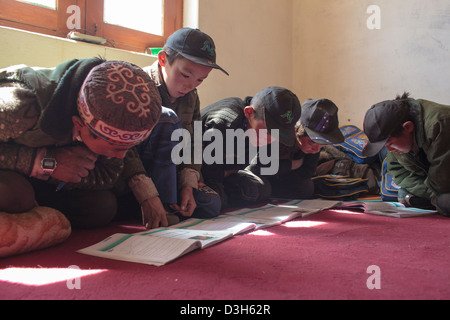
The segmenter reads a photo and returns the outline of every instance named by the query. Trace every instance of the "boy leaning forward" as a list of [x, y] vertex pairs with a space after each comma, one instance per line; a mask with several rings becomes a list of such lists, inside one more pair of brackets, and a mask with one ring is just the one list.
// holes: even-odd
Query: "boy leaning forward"
[[[156, 84], [162, 99], [163, 111], [159, 122], [149, 138], [140, 147], [140, 156], [147, 171], [155, 184], [154, 197], [148, 201], [144, 199], [137, 199], [141, 204], [144, 200], [146, 205], [150, 205], [152, 214], [143, 219], [152, 226], [157, 226], [159, 221], [164, 221], [168, 216], [169, 224], [176, 223], [178, 219], [186, 217], [207, 218], [215, 217], [220, 214], [220, 198], [215, 192], [203, 183], [200, 172], [202, 164], [187, 163], [176, 166], [172, 158], [172, 149], [179, 143], [171, 139], [173, 131], [181, 128], [187, 130], [193, 138], [194, 121], [201, 121], [200, 114], [200, 103], [196, 88], [207, 78], [212, 69], [218, 69], [229, 75], [226, 71], [216, 64], [216, 49], [213, 39], [205, 33], [197, 29], [189, 28], [182, 28], [169, 37], [163, 49], [158, 55], [158, 60], [152, 65], [144, 68]], [[192, 151], [194, 142], [192, 138]]]

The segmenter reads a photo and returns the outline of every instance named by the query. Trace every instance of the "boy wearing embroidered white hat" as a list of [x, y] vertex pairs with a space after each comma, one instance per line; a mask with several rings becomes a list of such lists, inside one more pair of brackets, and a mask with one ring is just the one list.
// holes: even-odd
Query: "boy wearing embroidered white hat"
[[161, 99], [153, 82], [142, 69], [130, 63], [121, 61], [107, 61], [97, 58], [66, 61], [54, 68], [32, 68], [22, 65], [0, 70], [0, 211], [11, 213], [25, 213], [33, 209], [37, 204], [57, 209], [67, 216], [73, 227], [97, 227], [110, 223], [117, 211], [116, 195], [111, 191], [122, 181], [127, 181], [131, 188], [136, 177], [142, 177], [145, 170], [136, 152], [127, 152], [148, 137], [161, 115]]

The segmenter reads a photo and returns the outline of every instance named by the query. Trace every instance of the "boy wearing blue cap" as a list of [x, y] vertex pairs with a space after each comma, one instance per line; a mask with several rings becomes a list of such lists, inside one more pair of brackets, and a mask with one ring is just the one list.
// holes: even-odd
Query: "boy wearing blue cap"
[[217, 194], [203, 183], [201, 177], [201, 164], [190, 163], [175, 165], [172, 156], [172, 150], [178, 142], [171, 140], [172, 134], [175, 130], [182, 128], [190, 133], [193, 143], [194, 121], [200, 121], [200, 103], [196, 88], [206, 79], [212, 69], [218, 69], [229, 75], [226, 71], [216, 64], [216, 49], [213, 39], [208, 35], [197, 29], [189, 28], [182, 28], [169, 37], [163, 49], [158, 55], [158, 60], [152, 65], [144, 69], [154, 81], [162, 98], [163, 112], [159, 122], [149, 138], [140, 147], [140, 155], [148, 174], [152, 179], [155, 185], [153, 197], [144, 199], [137, 199], [140, 204], [151, 208], [152, 216], [143, 216], [144, 222], [156, 228], [161, 221], [164, 226], [167, 212], [176, 212], [176, 215], [169, 215], [169, 224], [177, 222], [178, 218], [183, 217], [212, 218], [220, 214], [220, 200]]

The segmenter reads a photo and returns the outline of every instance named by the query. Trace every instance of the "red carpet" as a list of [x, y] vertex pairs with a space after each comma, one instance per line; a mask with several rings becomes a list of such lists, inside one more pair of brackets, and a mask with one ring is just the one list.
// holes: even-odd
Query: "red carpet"
[[[63, 244], [46, 250], [0, 260], [0, 299], [134, 299], [157, 300], [279, 300], [326, 299], [450, 299], [450, 219], [438, 216], [433, 216], [402, 219], [335, 211], [324, 211], [302, 219], [298, 219], [279, 226], [235, 237], [212, 247], [191, 253], [165, 266], [157, 267], [99, 258], [80, 254], [75, 251], [97, 242], [116, 232], [134, 233], [143, 229], [116, 225], [100, 230], [75, 230], [70, 238]], [[67, 276], [58, 274], [74, 264], [81, 269], [75, 275], [94, 273], [74, 280], [67, 281]], [[368, 273], [368, 266], [378, 265], [380, 273]], [[369, 278], [369, 283], [378, 284], [382, 288], [369, 290], [367, 284]]]

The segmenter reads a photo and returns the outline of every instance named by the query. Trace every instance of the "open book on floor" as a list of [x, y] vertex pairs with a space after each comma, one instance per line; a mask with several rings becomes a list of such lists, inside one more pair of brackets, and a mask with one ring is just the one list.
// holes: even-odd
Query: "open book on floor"
[[[278, 205], [270, 204], [257, 208], [246, 208], [230, 212], [213, 219], [199, 219], [191, 218], [167, 228], [158, 228], [134, 234], [114, 234], [101, 242], [77, 251], [81, 253], [106, 258], [146, 264], [160, 266], [172, 261], [194, 250], [206, 248], [236, 235], [257, 229], [278, 225], [286, 221], [305, 216], [337, 204], [339, 202], [331, 202], [327, 200], [318, 200], [313, 203], [307, 201], [295, 200]], [[303, 207], [298, 207], [301, 202]]]
[[146, 264], [160, 266], [172, 261], [194, 250], [212, 245], [233, 236], [233, 234], [226, 232], [214, 232], [169, 228], [158, 228], [144, 233], [134, 234], [114, 234], [101, 242], [78, 251], [80, 253], [100, 257], [112, 259]]
[[160, 266], [172, 261], [196, 249], [206, 248], [236, 235], [242, 233], [255, 229], [256, 225], [250, 222], [226, 216], [221, 216], [214, 219], [199, 219], [191, 218], [167, 228], [158, 228], [133, 234], [114, 234], [101, 242], [89, 247], [79, 250], [79, 253], [118, 260]]
[[296, 207], [303, 212], [302, 217], [304, 217], [312, 213], [328, 209], [346, 210], [386, 216], [403, 218], [406, 217], [413, 217], [437, 214], [437, 210], [429, 210], [410, 207], [406, 207], [402, 204], [398, 202], [391, 202], [383, 201], [379, 199], [375, 200], [336, 201], [321, 199], [314, 199], [310, 200], [292, 200], [283, 204], [279, 204], [278, 207], [287, 206]]
[[166, 264], [194, 250], [206, 248], [239, 234], [258, 229], [278, 225], [296, 218], [305, 217], [317, 212], [328, 209], [340, 209], [400, 217], [434, 214], [435, 211], [424, 210], [412, 208], [406, 208], [399, 203], [376, 201], [358, 201], [346, 202], [318, 199], [312, 200], [295, 200], [272, 203], [256, 208], [245, 208], [229, 212], [212, 219], [199, 219], [191, 218], [167, 228], [158, 228], [134, 234], [115, 234], [96, 244], [78, 251], [84, 254], [113, 259], [159, 266]]
[[271, 203], [259, 208], [245, 208], [226, 213], [224, 214], [242, 219], [246, 221], [256, 223], [256, 229], [264, 228], [278, 225], [296, 218], [302, 218], [317, 212], [334, 207], [340, 203], [340, 201], [325, 200], [319, 199], [312, 200], [292, 200], [280, 203]]
[[428, 215], [432, 215], [438, 212], [434, 210], [428, 210], [410, 207], [406, 207], [402, 204], [398, 202], [387, 202], [379, 200], [371, 200], [367, 201], [358, 201], [342, 202], [333, 207], [333, 209], [340, 209], [361, 212], [372, 214], [403, 218], [401, 217], [414, 217]]

